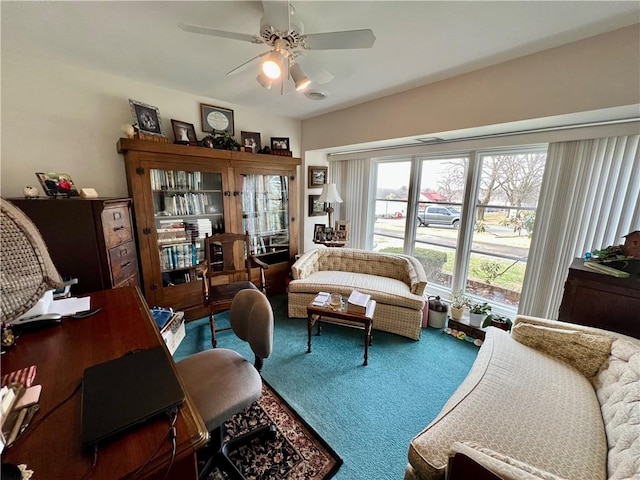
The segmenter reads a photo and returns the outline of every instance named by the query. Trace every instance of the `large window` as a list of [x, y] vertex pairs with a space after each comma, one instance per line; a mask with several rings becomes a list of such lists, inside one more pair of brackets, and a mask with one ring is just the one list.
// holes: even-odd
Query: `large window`
[[374, 250], [411, 253], [422, 262], [429, 278], [429, 291], [447, 296], [453, 290], [463, 290], [476, 299], [483, 299], [509, 313], [515, 312], [520, 298], [546, 156], [546, 147], [485, 152], [477, 151], [451, 156], [424, 156], [401, 159], [377, 159], [376, 164], [377, 179], [376, 218], [374, 234]]

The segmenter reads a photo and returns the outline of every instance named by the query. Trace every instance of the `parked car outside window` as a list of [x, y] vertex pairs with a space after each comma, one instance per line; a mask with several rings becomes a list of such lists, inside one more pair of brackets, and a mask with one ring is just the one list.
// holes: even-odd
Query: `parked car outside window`
[[439, 225], [446, 225], [451, 226], [454, 228], [458, 228], [460, 221], [460, 211], [452, 207], [442, 205], [444, 206], [427, 206], [423, 212], [419, 212], [417, 217], [418, 221], [418, 226]]

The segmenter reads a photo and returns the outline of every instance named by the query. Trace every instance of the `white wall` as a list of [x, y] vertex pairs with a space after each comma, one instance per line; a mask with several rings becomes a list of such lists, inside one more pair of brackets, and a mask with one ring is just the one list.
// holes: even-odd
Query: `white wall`
[[0, 159], [1, 193], [4, 197], [20, 196], [24, 186], [33, 185], [43, 192], [34, 172], [68, 172], [78, 187], [94, 187], [101, 196], [128, 196], [123, 158], [116, 151], [117, 140], [123, 136], [120, 125], [133, 122], [128, 101], [129, 98], [158, 107], [166, 135], [173, 139], [170, 119], [175, 119], [194, 124], [198, 137], [202, 138], [200, 115], [200, 102], [234, 109], [235, 133], [239, 140], [241, 131], [260, 132], [263, 144], [272, 136], [289, 137], [292, 151], [297, 155], [301, 150], [301, 122], [230, 104], [223, 101], [194, 95], [103, 73], [74, 67], [39, 58], [21, 56], [2, 51], [1, 155]]

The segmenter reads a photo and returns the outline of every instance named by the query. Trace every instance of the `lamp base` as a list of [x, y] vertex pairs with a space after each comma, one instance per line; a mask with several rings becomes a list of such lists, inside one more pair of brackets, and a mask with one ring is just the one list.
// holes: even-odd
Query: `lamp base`
[[328, 227], [332, 229], [333, 229], [333, 220], [332, 215], [333, 217], [334, 208], [330, 206], [328, 206], [325, 211], [328, 213]]

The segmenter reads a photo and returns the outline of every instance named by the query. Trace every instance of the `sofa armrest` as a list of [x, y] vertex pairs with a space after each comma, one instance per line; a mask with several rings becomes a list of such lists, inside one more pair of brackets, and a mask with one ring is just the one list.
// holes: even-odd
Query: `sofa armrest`
[[[499, 478], [505, 480], [565, 480], [564, 478], [515, 459], [503, 454], [470, 442], [456, 442], [452, 445], [449, 455], [450, 459], [447, 469], [447, 480], [456, 480], [464, 478], [472, 478], [485, 479]], [[459, 473], [466, 476], [457, 476]], [[473, 476], [468, 475], [472, 472]]]
[[427, 276], [423, 266], [416, 258], [408, 255], [400, 255], [408, 260], [408, 271], [410, 282], [410, 290], [413, 295], [423, 296], [427, 285]]
[[528, 346], [570, 365], [582, 373], [585, 377], [590, 378], [596, 375], [611, 353], [611, 346], [615, 337], [603, 330], [562, 322], [530, 317], [517, 317], [512, 330], [512, 337], [521, 344]]
[[308, 277], [317, 271], [319, 266], [318, 263], [318, 249], [313, 249], [301, 255], [291, 267], [292, 276], [293, 280], [303, 279]]

